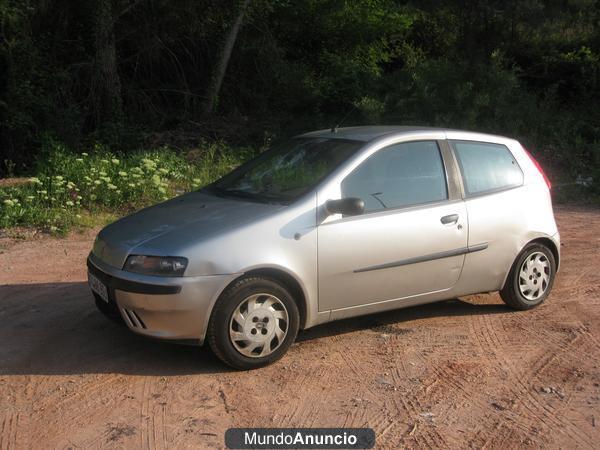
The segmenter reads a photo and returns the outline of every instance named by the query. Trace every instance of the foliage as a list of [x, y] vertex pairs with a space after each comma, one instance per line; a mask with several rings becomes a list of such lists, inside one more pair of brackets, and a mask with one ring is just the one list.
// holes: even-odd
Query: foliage
[[105, 211], [127, 212], [165, 200], [182, 193], [200, 188], [235, 168], [251, 152], [247, 149], [235, 151], [221, 144], [208, 145], [202, 150], [201, 157], [190, 161], [168, 148], [131, 153], [126, 155], [110, 151], [98, 145], [88, 153], [74, 154], [58, 144], [50, 144], [43, 164], [38, 168], [37, 175], [28, 179], [28, 184], [0, 189], [0, 228], [21, 225], [31, 225], [43, 227], [53, 232], [63, 232], [73, 225], [84, 225], [90, 222], [89, 216]]
[[[29, 173], [45, 156], [49, 137], [81, 152], [98, 142], [125, 155], [140, 148], [156, 147], [155, 134], [190, 136], [182, 147], [194, 146], [207, 139], [259, 147], [268, 139], [317, 128], [328, 128], [346, 118], [344, 125], [383, 123], [436, 125], [512, 135], [522, 140], [545, 165], [553, 179], [573, 180], [577, 175], [597, 177], [600, 158], [600, 0], [525, 0], [517, 2], [486, 0], [401, 1], [397, 0], [252, 0], [236, 42], [213, 115], [202, 115], [202, 103], [226, 36], [231, 27], [241, 0], [142, 0], [100, 0], [92, 2], [69, 0], [4, 0], [0, 5], [0, 174]], [[113, 101], [121, 113], [99, 114], [99, 105]]]

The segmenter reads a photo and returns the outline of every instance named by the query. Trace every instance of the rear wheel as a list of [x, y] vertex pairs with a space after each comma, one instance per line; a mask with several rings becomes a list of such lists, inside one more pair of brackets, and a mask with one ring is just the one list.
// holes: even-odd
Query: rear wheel
[[247, 277], [237, 281], [224, 292], [216, 304], [210, 319], [208, 333], [208, 342], [214, 353], [225, 363], [237, 369], [252, 369], [267, 365], [281, 358], [295, 339], [299, 328], [299, 313], [296, 303], [286, 288], [275, 280], [265, 277]]
[[501, 297], [506, 304], [518, 310], [525, 310], [530, 309], [542, 303], [550, 293], [554, 281], [556, 270], [556, 265], [553, 253], [544, 245], [537, 243], [533, 243], [527, 245], [519, 255], [513, 265], [503, 288], [500, 292]]

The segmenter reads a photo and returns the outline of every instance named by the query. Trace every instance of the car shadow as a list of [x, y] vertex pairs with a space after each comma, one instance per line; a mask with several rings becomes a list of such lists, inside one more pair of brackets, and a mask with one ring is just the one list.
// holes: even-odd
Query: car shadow
[[[63, 375], [101, 373], [116, 373], [134, 375], [154, 375], [165, 376], [210, 373], [223, 373], [231, 371], [214, 356], [207, 347], [182, 346], [144, 338], [109, 320], [97, 311], [87, 284], [83, 282], [5, 285], [0, 287], [0, 375]], [[474, 305], [456, 300], [438, 303], [329, 323], [301, 332], [298, 337], [298, 342], [342, 334], [369, 328], [383, 332], [396, 324], [431, 317], [499, 313], [510, 311], [501, 305]]]
[[98, 373], [116, 373], [134, 375], [160, 375], [164, 376], [209, 373], [223, 373], [232, 370], [220, 362], [206, 347], [183, 346], [141, 337], [108, 319], [96, 309], [93, 299], [86, 282], [58, 283], [0, 286], [0, 375], [16, 374], [31, 375], [81, 374]]
[[417, 320], [438, 317], [465, 316], [509, 313], [514, 311], [502, 304], [474, 304], [455, 298], [444, 301], [420, 305], [336, 321], [314, 327], [300, 333], [296, 341], [299, 342], [345, 334], [357, 331], [368, 329], [384, 334], [404, 334], [410, 331], [410, 323]]

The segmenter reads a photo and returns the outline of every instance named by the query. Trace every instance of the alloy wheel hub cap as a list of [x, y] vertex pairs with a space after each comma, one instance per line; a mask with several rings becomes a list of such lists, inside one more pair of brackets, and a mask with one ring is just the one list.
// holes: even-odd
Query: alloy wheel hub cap
[[254, 294], [243, 300], [234, 311], [230, 320], [229, 333], [231, 342], [236, 350], [244, 356], [255, 358], [267, 356], [275, 351], [281, 344], [287, 335], [288, 321], [288, 313], [282, 302], [276, 297], [270, 294]]
[[528, 300], [532, 301], [536, 300], [544, 294], [547, 290], [550, 278], [550, 265], [546, 256], [540, 252], [535, 252], [528, 256], [522, 265], [519, 274], [519, 289], [521, 294]]

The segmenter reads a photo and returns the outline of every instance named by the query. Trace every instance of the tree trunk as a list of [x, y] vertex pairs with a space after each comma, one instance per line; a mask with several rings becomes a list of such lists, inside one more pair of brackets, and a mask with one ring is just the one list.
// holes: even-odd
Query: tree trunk
[[235, 42], [243, 21], [246, 10], [251, 0], [243, 0], [236, 18], [230, 30], [220, 54], [219, 61], [214, 72], [208, 89], [206, 95], [206, 99], [203, 108], [203, 113], [207, 115], [213, 112], [227, 68]]
[[94, 21], [95, 69], [92, 82], [95, 120], [97, 126], [107, 122], [120, 123], [123, 116], [120, 78], [118, 73], [115, 40], [112, 0], [97, 0]]

